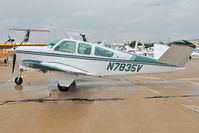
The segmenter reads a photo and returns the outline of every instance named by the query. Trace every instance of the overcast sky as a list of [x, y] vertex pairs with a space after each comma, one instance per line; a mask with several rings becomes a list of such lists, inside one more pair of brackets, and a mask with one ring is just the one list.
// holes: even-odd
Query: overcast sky
[[199, 39], [199, 0], [78, 0], [6, 0], [0, 0], [0, 41], [3, 43], [7, 38], [8, 34], [18, 42], [22, 40], [24, 33], [17, 31], [9, 31], [8, 28], [24, 28], [43, 29], [47, 29], [51, 31], [50, 33], [32, 33], [31, 42], [48, 42], [54, 39], [67, 37], [66, 32], [73, 31], [90, 33], [93, 35], [87, 38], [92, 41], [101, 41], [105, 40], [111, 42], [125, 42], [134, 40], [145, 41], [169, 41], [177, 40], [186, 39]]

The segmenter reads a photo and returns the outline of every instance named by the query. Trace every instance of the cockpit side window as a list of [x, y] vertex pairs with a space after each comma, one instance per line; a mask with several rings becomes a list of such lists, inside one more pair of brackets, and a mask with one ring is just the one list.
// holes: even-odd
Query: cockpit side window
[[71, 53], [74, 53], [75, 51], [76, 46], [76, 42], [72, 41], [64, 41], [62, 42], [57, 46], [56, 47], [54, 50], [59, 51]]
[[96, 45], [95, 49], [95, 53], [93, 53], [97, 56], [111, 57], [115, 54], [114, 53], [110, 51], [103, 48], [97, 47]]
[[78, 53], [81, 54], [90, 55], [91, 53], [91, 45], [83, 43], [79, 43], [78, 49]]

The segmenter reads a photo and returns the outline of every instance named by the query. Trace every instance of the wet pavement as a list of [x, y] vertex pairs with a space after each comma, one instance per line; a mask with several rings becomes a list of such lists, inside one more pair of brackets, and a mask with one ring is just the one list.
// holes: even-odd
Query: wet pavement
[[109, 133], [130, 133], [134, 132], [139, 133], [148, 132], [169, 133], [185, 133], [189, 132], [194, 133], [199, 133], [199, 76], [199, 57], [195, 57], [187, 63], [185, 70], [179, 72], [156, 74], [133, 75], [98, 77], [86, 77], [76, 81], [76, 86], [74, 86], [67, 92], [62, 92], [58, 91], [54, 73], [43, 74], [30, 72], [25, 72], [23, 76], [24, 81], [23, 85], [16, 86], [13, 82], [17, 72], [17, 70], [14, 75], [11, 72], [11, 61], [7, 64], [0, 63], [0, 133], [24, 133], [31, 132], [36, 133], [40, 132], [45, 133], [57, 132], [62, 133], [70, 132], [77, 133], [100, 133], [104, 132]]

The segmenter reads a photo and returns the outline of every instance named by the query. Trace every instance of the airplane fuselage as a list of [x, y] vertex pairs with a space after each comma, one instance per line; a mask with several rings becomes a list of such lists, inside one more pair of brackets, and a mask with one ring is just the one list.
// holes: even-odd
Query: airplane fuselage
[[[154, 59], [129, 53], [119, 51], [105, 47], [85, 42], [78, 41], [74, 40], [63, 39], [51, 48], [47, 47], [19, 47], [16, 49], [17, 57], [23, 66], [23, 61], [28, 60], [46, 62], [49, 64], [56, 64], [56, 68], [65, 68], [63, 66], [76, 68], [89, 75], [97, 76], [114, 75], [131, 74], [150, 73], [167, 72], [180, 70], [184, 69], [182, 67], [178, 67], [161, 63]], [[58, 47], [65, 41], [73, 42], [74, 46], [74, 50], [73, 52], [65, 50], [59, 50]], [[87, 52], [86, 54], [80, 51], [80, 45], [84, 45], [82, 44], [87, 44], [90, 49], [89, 55]]]

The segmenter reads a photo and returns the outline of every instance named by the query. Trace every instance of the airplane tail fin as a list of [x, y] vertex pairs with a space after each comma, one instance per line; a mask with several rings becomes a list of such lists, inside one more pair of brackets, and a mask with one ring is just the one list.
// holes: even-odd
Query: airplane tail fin
[[182, 67], [184, 67], [190, 56], [193, 51], [196, 47], [195, 45], [187, 41], [183, 40], [184, 41], [173, 42], [173, 43], [169, 49], [158, 59], [158, 63], [159, 62], [171, 65]]

